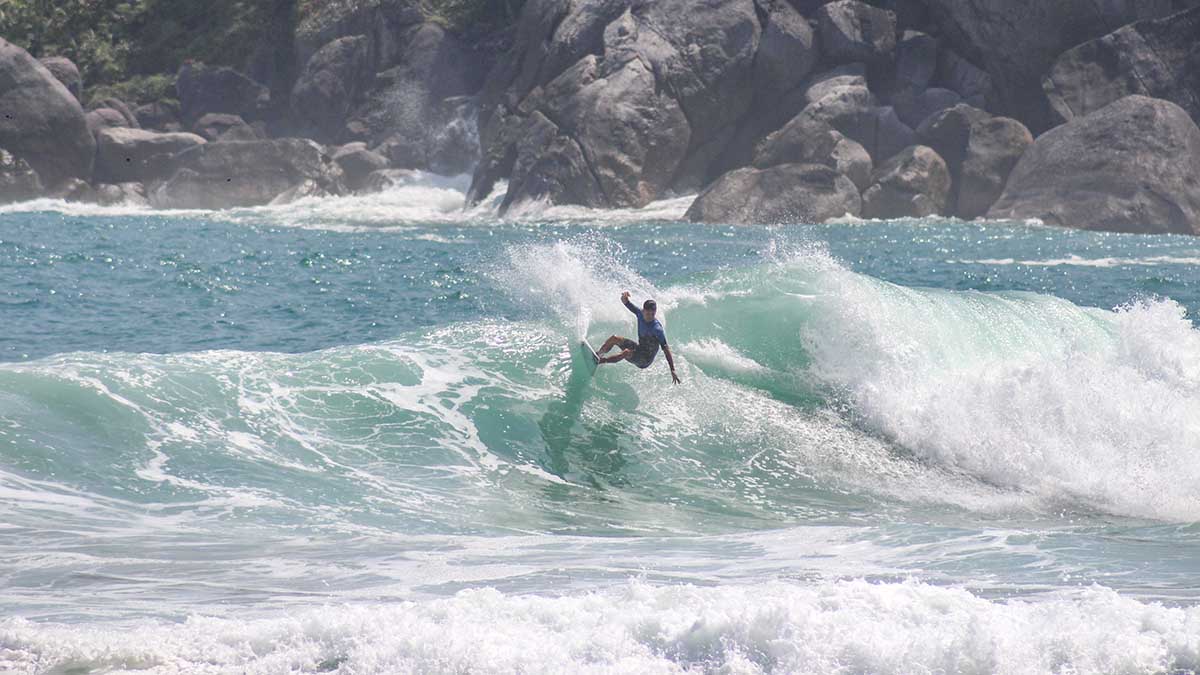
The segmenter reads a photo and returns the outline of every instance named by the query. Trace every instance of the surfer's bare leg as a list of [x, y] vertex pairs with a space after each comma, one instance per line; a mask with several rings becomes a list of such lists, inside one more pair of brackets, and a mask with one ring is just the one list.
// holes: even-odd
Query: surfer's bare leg
[[597, 353], [599, 355], [605, 354], [615, 346], [624, 340], [621, 336], [613, 335], [605, 341]]
[[613, 356], [599, 359], [599, 364], [605, 364], [616, 363], [630, 358], [635, 351], [631, 349], [626, 349]]

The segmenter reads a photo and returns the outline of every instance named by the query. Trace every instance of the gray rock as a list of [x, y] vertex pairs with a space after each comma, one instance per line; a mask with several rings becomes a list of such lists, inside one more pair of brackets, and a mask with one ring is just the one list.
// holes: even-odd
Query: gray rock
[[38, 175], [26, 161], [18, 158], [5, 150], [0, 149], [0, 203], [4, 204], [31, 200], [41, 195], [43, 191], [43, 186]]
[[0, 38], [0, 146], [27, 162], [37, 173], [45, 185], [51, 188], [70, 177], [90, 178], [95, 150], [95, 140], [88, 130], [83, 111], [77, 99], [47, 69], [24, 50]]
[[69, 58], [58, 56], [40, 58], [39, 61], [49, 70], [54, 77], [60, 81], [77, 100], [81, 100], [82, 90], [82, 77], [76, 65]]
[[906, 31], [898, 43], [896, 50], [896, 62], [895, 87], [897, 91], [913, 95], [926, 89], [930, 85], [937, 70], [938, 60], [938, 40], [924, 33], [916, 31]]
[[228, 142], [233, 141], [249, 141], [262, 140], [263, 136], [248, 124], [240, 116], [221, 113], [209, 113], [198, 119], [192, 128], [193, 133], [211, 142], [220, 141]]
[[475, 101], [466, 97], [474, 95], [482, 84], [483, 65], [479, 63], [475, 54], [457, 37], [434, 24], [422, 24], [408, 30], [396, 66], [376, 74], [374, 87], [364, 104], [358, 107], [351, 116], [364, 128], [360, 133], [343, 128], [343, 139], [362, 139], [375, 146], [388, 143], [405, 148], [406, 162], [396, 165], [429, 170], [445, 174], [456, 174], [471, 170], [479, 156]]
[[[469, 194], [473, 201], [487, 196], [498, 179], [509, 176], [510, 202], [540, 197], [559, 203], [584, 203], [599, 206], [638, 206], [668, 191], [699, 185], [724, 159], [741, 123], [752, 110], [757, 83], [778, 69], [754, 68], [764, 27], [753, 0], [663, 0], [631, 6], [624, 0], [532, 0], [526, 3], [510, 57], [492, 74], [482, 97], [480, 125], [483, 154]], [[602, 109], [587, 113], [585, 101], [604, 104]]]
[[[337, 39], [348, 36], [363, 35], [368, 37], [372, 71], [384, 70], [397, 64], [404, 47], [405, 39], [411, 28], [425, 21], [427, 16], [419, 0], [375, 0], [368, 2], [330, 3], [323, 7], [321, 20], [302, 27], [295, 34], [296, 63], [303, 65], [322, 47]], [[267, 82], [270, 67], [265, 63], [262, 70], [253, 73], [258, 81]]]
[[937, 151], [947, 162], [953, 181], [953, 188], [949, 203], [949, 212], [959, 217], [970, 219], [984, 215], [1000, 195], [1014, 166], [1033, 142], [1030, 132], [1019, 122], [1011, 118], [995, 117], [979, 109], [961, 104], [932, 115], [918, 130], [919, 141]]
[[209, 113], [224, 113], [238, 115], [248, 122], [261, 119], [270, 108], [270, 94], [267, 88], [239, 72], [227, 67], [213, 67], [202, 64], [187, 63], [179, 70], [176, 80], [176, 88], [181, 108], [182, 119], [185, 126], [189, 127], [202, 116]]
[[874, 109], [875, 119], [873, 133], [865, 139], [855, 138], [866, 147], [871, 156], [878, 162], [888, 159], [915, 143], [916, 136], [913, 129], [900, 120], [892, 106], [885, 106]]
[[[1041, 78], [1064, 51], [1082, 43], [1109, 33], [1118, 27], [1137, 20], [1162, 17], [1200, 4], [1197, 0], [1060, 0], [1053, 2], [1028, 2], [1015, 7], [1011, 0], [925, 0], [946, 44], [990, 73], [997, 91], [997, 106], [988, 108], [1019, 120], [1037, 133], [1051, 125], [1048, 104], [1041, 87]], [[968, 101], [974, 102], [968, 93], [960, 91]]]
[[376, 193], [413, 183], [417, 178], [418, 173], [412, 170], [404, 169], [384, 169], [371, 172], [366, 178], [359, 189], [362, 193]]
[[897, 115], [903, 123], [914, 129], [918, 127], [930, 116], [936, 113], [959, 104], [962, 100], [958, 93], [948, 89], [934, 87], [925, 90], [916, 95], [902, 94], [897, 95], [893, 103]]
[[[266, 141], [209, 143], [193, 147], [175, 156], [173, 173], [169, 179], [150, 191], [149, 197], [151, 204], [159, 208], [190, 208], [213, 209], [263, 205], [296, 188], [301, 188], [309, 193], [317, 189], [323, 194], [345, 194], [345, 189], [341, 170], [324, 151], [321, 146], [310, 140], [290, 138]], [[305, 187], [309, 180], [316, 187]]]
[[989, 219], [1020, 219], [1037, 218], [1049, 224], [1085, 229], [1132, 232], [1200, 234], [1200, 130], [1184, 110], [1169, 101], [1131, 95], [1090, 114], [1077, 118], [1038, 137], [1017, 164], [1001, 197], [988, 212]]
[[768, 136], [757, 148], [752, 165], [761, 169], [784, 164], [819, 164], [827, 166], [850, 178], [859, 189], [865, 189], [870, 183], [872, 163], [869, 153], [859, 144], [824, 123], [805, 116], [797, 116], [784, 127]]
[[142, 128], [163, 132], [178, 132], [182, 130], [180, 107], [177, 101], [160, 101], [140, 106], [133, 111]]
[[91, 102], [89, 107], [94, 110], [101, 109], [115, 110], [120, 114], [124, 121], [121, 126], [132, 128], [140, 128], [140, 124], [136, 116], [130, 107], [126, 103], [119, 99], [114, 97], [103, 97], [105, 98], [95, 99]]
[[998, 106], [999, 96], [996, 92], [989, 74], [949, 49], [940, 49], [934, 83], [940, 87], [953, 91], [961, 96], [964, 102], [981, 109], [990, 110]]
[[388, 168], [388, 161], [386, 157], [367, 149], [365, 143], [352, 143], [338, 149], [333, 155], [333, 159], [342, 169], [348, 187], [355, 190], [361, 189], [369, 176], [374, 172]]
[[205, 139], [197, 135], [184, 133], [164, 133], [128, 128], [109, 128], [98, 131], [95, 176], [96, 182], [109, 183], [141, 182], [166, 178], [175, 155], [185, 150], [205, 143]]
[[90, 183], [78, 178], [68, 178], [61, 182], [52, 190], [48, 192], [47, 197], [73, 202], [94, 203], [98, 200], [94, 189]]
[[775, 97], [800, 85], [813, 69], [819, 59], [820, 55], [814, 32], [808, 21], [786, 2], [778, 2], [773, 5], [764, 28], [754, 63], [755, 92]]
[[146, 195], [145, 187], [140, 183], [136, 182], [127, 182], [118, 184], [97, 184], [88, 201], [94, 201], [101, 205], [124, 205], [145, 206], [149, 204]]
[[861, 63], [850, 63], [813, 76], [807, 86], [804, 98], [808, 104], [814, 103], [832, 94], [850, 92], [857, 92], [868, 88], [865, 65]]
[[1087, 42], [1068, 51], [1059, 58], [1043, 81], [1043, 86], [1055, 115], [1055, 122], [1069, 121], [1077, 116], [1086, 115], [1128, 95], [1139, 94], [1171, 101], [1188, 111], [1194, 120], [1200, 121], [1200, 7], [1161, 19], [1136, 22], [1098, 39]]
[[310, 59], [292, 91], [291, 103], [294, 116], [303, 123], [306, 132], [323, 141], [336, 141], [343, 130], [347, 115], [360, 101], [365, 94], [371, 73], [367, 37], [360, 35], [340, 38], [324, 46]]
[[945, 162], [932, 148], [917, 145], [908, 147], [877, 168], [873, 175], [873, 185], [863, 193], [862, 215], [869, 218], [923, 217], [945, 213], [947, 200], [951, 186], [951, 178]]
[[893, 61], [896, 44], [896, 18], [893, 12], [872, 6], [858, 0], [838, 0], [821, 7], [817, 12], [823, 51], [828, 58], [838, 63], [847, 63], [859, 61], [870, 64], [887, 63]]
[[85, 123], [88, 130], [95, 136], [105, 129], [114, 128], [127, 128], [126, 118], [118, 111], [107, 108], [100, 108], [88, 112], [85, 116]]
[[732, 224], [783, 224], [818, 223], [848, 214], [857, 216], [861, 209], [861, 198], [857, 189], [849, 179], [826, 166], [806, 164], [784, 164], [765, 169], [747, 168], [737, 169], [722, 176], [699, 195], [684, 216], [692, 222]]

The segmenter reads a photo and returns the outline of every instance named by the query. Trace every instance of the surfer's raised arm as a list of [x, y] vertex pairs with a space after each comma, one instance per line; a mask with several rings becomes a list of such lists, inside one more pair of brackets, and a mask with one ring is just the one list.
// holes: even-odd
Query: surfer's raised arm
[[631, 303], [630, 299], [631, 293], [628, 291], [624, 291], [621, 296], [621, 300], [625, 307], [630, 311], [636, 315], [640, 315], [641, 310]]

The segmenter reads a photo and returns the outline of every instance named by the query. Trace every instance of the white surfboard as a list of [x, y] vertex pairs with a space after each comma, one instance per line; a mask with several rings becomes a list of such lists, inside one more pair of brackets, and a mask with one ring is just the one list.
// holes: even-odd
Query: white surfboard
[[590, 375], [594, 375], [600, 362], [600, 358], [587, 340], [582, 340], [579, 345], [582, 359]]

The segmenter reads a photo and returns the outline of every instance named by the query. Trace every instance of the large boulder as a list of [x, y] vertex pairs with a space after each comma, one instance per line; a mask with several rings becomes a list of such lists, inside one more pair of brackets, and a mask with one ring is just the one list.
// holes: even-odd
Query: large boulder
[[354, 190], [360, 190], [365, 184], [368, 177], [375, 172], [384, 170], [388, 168], [388, 161], [386, 157], [367, 149], [366, 144], [361, 142], [356, 142], [340, 147], [333, 155], [333, 160], [337, 163], [344, 173], [347, 186]]
[[[768, 87], [762, 80], [783, 75], [782, 88], [796, 79], [783, 68], [754, 67], [770, 12], [754, 0], [662, 0], [650, 3], [632, 0], [532, 0], [526, 3], [512, 52], [490, 76], [479, 115], [483, 153], [469, 196], [474, 201], [488, 195], [497, 180], [510, 176], [508, 203], [534, 198], [599, 206], [640, 206], [670, 190], [696, 189], [719, 166], [756, 99], [756, 87]], [[539, 132], [537, 143], [523, 131], [532, 126]], [[591, 103], [603, 103], [603, 109], [584, 110]], [[558, 166], [567, 173], [554, 177]]]
[[164, 132], [177, 132], [182, 130], [180, 107], [177, 101], [169, 100], [164, 100], [140, 106], [133, 111], [142, 128]]
[[958, 93], [951, 90], [937, 87], [932, 87], [914, 95], [906, 92], [897, 95], [893, 103], [896, 114], [903, 123], [914, 129], [918, 128], [922, 123], [932, 115], [962, 102], [962, 98]]
[[850, 180], [827, 166], [806, 164], [784, 164], [765, 169], [749, 167], [735, 170], [724, 175], [698, 195], [684, 217], [694, 222], [733, 224], [777, 224], [818, 223], [847, 214], [857, 216], [861, 209], [861, 198], [858, 190]]
[[1049, 224], [1085, 229], [1151, 233], [1177, 233], [1200, 234], [1200, 130], [1184, 109], [1171, 102], [1140, 96], [1129, 96], [1041, 135], [1017, 163], [999, 200], [988, 210], [989, 219], [1039, 219]]
[[97, 156], [95, 170], [96, 182], [113, 183], [140, 182], [167, 178], [166, 173], [170, 170], [174, 156], [183, 151], [206, 142], [201, 136], [185, 133], [164, 133], [128, 128], [108, 128], [97, 133]]
[[1100, 38], [1087, 42], [1068, 51], [1059, 58], [1042, 83], [1058, 121], [1067, 121], [1092, 112], [1128, 95], [1137, 94], [1169, 100], [1184, 108], [1200, 124], [1200, 7], [1161, 19], [1138, 21]]
[[1041, 88], [1041, 78], [1064, 51], [1084, 42], [1104, 35], [1123, 25], [1143, 19], [1162, 17], [1200, 4], [1200, 0], [1061, 0], [1051, 2], [1029, 2], [1015, 6], [1011, 0], [925, 0], [945, 40], [959, 53], [981, 66], [991, 75], [999, 98], [997, 112], [1016, 118], [1038, 133], [1053, 124], [1047, 100]]
[[916, 31], [906, 31], [896, 46], [896, 68], [894, 85], [897, 91], [914, 95], [925, 90], [931, 83], [937, 70], [939, 45], [936, 39], [922, 32]]
[[0, 149], [0, 204], [10, 203], [31, 200], [42, 194], [43, 188], [39, 176], [27, 162], [14, 156], [6, 150]]
[[209, 113], [198, 119], [192, 128], [193, 133], [211, 142], [222, 141], [252, 141], [261, 139], [260, 134], [239, 116], [220, 113]]
[[873, 185], [862, 194], [862, 215], [869, 218], [923, 217], [944, 214], [951, 185], [950, 173], [943, 159], [931, 148], [919, 145], [907, 148], [877, 168], [873, 176]]
[[294, 116], [302, 122], [307, 133], [325, 142], [338, 140], [343, 130], [348, 113], [354, 108], [366, 91], [371, 74], [367, 37], [360, 35], [340, 38], [324, 46], [313, 55], [296, 83], [292, 93], [291, 102]]
[[953, 187], [949, 202], [949, 213], [962, 218], [972, 219], [984, 215], [1001, 194], [1012, 170], [1034, 140], [1026, 127], [1012, 118], [998, 117], [968, 105], [960, 104], [933, 115], [917, 130], [920, 142], [933, 148], [947, 162], [953, 181]]
[[88, 130], [93, 136], [99, 134], [101, 130], [112, 128], [121, 128], [128, 127], [126, 118], [119, 111], [108, 108], [99, 108], [87, 112], [85, 116], [85, 123]]
[[936, 86], [950, 90], [961, 96], [964, 102], [981, 109], [991, 110], [1000, 106], [998, 102], [999, 96], [993, 83], [991, 75], [952, 50], [943, 48], [939, 50], [937, 65], [933, 82]]
[[24, 50], [0, 38], [0, 146], [27, 162], [37, 173], [48, 188], [68, 178], [75, 177], [87, 178], [91, 175], [95, 146], [94, 138], [88, 130], [83, 111], [78, 101], [62, 83], [51, 74], [49, 70]]
[[342, 173], [321, 146], [310, 140], [289, 138], [268, 141], [211, 143], [195, 146], [175, 156], [172, 176], [150, 192], [149, 199], [152, 205], [161, 208], [189, 208], [212, 209], [265, 205], [288, 192], [294, 195], [301, 189], [307, 194], [336, 195], [345, 193]]
[[177, 74], [176, 87], [184, 125], [189, 128], [202, 116], [209, 113], [224, 113], [237, 115], [248, 121], [260, 120], [270, 110], [270, 94], [267, 88], [243, 74], [228, 67], [214, 67], [199, 63], [185, 63]]
[[59, 80], [77, 100], [81, 99], [83, 82], [77, 66], [69, 58], [58, 56], [40, 58], [39, 60], [55, 78]]
[[132, 109], [123, 101], [115, 97], [102, 97], [91, 101], [89, 105], [89, 110], [104, 109], [115, 110], [120, 114], [124, 121], [121, 126], [132, 128], [140, 128], [140, 124]]
[[824, 53], [831, 60], [838, 63], [862, 62], [870, 64], [888, 63], [893, 59], [896, 46], [896, 18], [894, 13], [856, 0], [837, 0], [821, 7], [817, 12], [817, 17]]
[[753, 165], [758, 168], [766, 168], [782, 164], [823, 164], [848, 177], [861, 190], [869, 186], [873, 165], [869, 153], [858, 143], [846, 137], [826, 124], [799, 115], [782, 128], [768, 136], [757, 148], [753, 160]]

